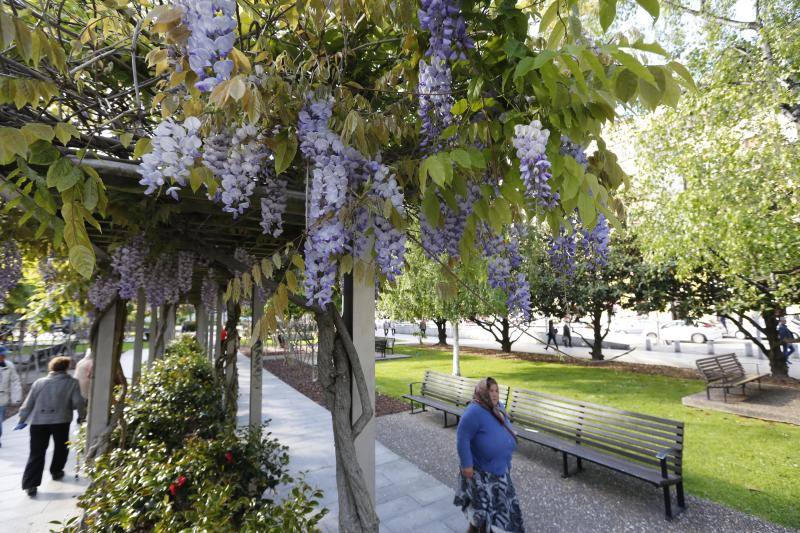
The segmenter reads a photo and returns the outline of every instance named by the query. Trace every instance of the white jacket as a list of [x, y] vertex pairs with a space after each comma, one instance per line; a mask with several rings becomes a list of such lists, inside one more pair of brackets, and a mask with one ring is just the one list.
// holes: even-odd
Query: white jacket
[[5, 367], [0, 367], [0, 406], [6, 406], [13, 403], [19, 403], [22, 399], [22, 390], [20, 378], [12, 362], [5, 360]]

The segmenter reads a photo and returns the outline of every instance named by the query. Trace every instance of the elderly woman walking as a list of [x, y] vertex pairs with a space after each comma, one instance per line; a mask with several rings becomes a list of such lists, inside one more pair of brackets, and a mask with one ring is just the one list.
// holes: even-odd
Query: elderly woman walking
[[476, 385], [474, 396], [461, 418], [457, 430], [457, 448], [461, 466], [460, 487], [453, 502], [462, 508], [469, 522], [468, 533], [492, 532], [524, 533], [524, 528], [520, 507], [510, 475], [511, 457], [517, 445], [516, 435], [502, 405], [499, 401], [499, 390], [497, 382], [488, 376]]

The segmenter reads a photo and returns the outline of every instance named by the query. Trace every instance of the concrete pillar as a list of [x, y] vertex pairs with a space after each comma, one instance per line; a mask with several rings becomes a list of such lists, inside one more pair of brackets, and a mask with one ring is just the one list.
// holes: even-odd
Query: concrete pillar
[[262, 358], [262, 343], [260, 339], [256, 339], [256, 326], [263, 316], [263, 310], [265, 302], [265, 295], [263, 289], [255, 286], [253, 293], [251, 327], [251, 339], [250, 374], [249, 415], [249, 423], [251, 427], [259, 427], [262, 422], [262, 377], [263, 373]]
[[221, 290], [218, 294], [216, 310], [215, 330], [216, 332], [214, 340], [214, 353], [216, 358], [221, 357], [221, 333], [223, 328], [222, 324], [223, 310], [225, 304], [224, 301], [224, 296]]
[[196, 338], [198, 342], [206, 351], [208, 354], [208, 316], [205, 305], [202, 303], [194, 304], [196, 319]]
[[146, 310], [146, 300], [144, 290], [140, 288], [137, 295], [136, 308], [136, 314], [134, 328], [134, 347], [133, 360], [132, 383], [134, 387], [138, 385], [141, 373], [144, 338], [144, 321]]
[[707, 341], [707, 352], [710, 356], [715, 354], [715, 344], [714, 340], [711, 340]]
[[174, 340], [175, 336], [176, 318], [177, 304], [169, 304], [167, 307], [167, 311], [165, 325], [166, 330], [165, 333], [165, 346], [173, 340]]
[[117, 306], [111, 304], [100, 319], [96, 342], [96, 350], [94, 357], [88, 414], [87, 437], [86, 441], [87, 449], [91, 448], [109, 424], [110, 410], [113, 385], [113, 367], [114, 332], [116, 319]]
[[452, 371], [453, 375], [460, 376], [460, 371], [459, 352], [460, 348], [459, 343], [459, 327], [458, 320], [453, 321], [452, 331], [453, 353]]
[[673, 344], [674, 344], [674, 352], [677, 353], [681, 353], [681, 346], [680, 341], [675, 340]]
[[645, 339], [645, 347], [646, 351], [652, 351], [652, 343], [650, 338], [649, 337]]
[[155, 348], [156, 338], [158, 334], [158, 307], [154, 305], [150, 305], [150, 322], [148, 334], [149, 335], [148, 346], [148, 366], [156, 359], [156, 352]]
[[[374, 410], [375, 406], [375, 361], [374, 348], [375, 336], [374, 327], [375, 305], [374, 266], [358, 262], [353, 274], [345, 276], [344, 291], [344, 319], [351, 333], [368, 389], [369, 400]], [[355, 441], [356, 454], [364, 476], [367, 490], [375, 503], [375, 439], [376, 429], [374, 416]], [[361, 402], [355, 383], [352, 384], [353, 404], [352, 419], [356, 420], [361, 413]]]

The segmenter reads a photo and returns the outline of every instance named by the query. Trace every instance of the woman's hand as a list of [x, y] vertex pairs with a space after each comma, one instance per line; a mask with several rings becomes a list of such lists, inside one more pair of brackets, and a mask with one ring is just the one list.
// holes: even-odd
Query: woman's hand
[[472, 479], [473, 475], [473, 467], [469, 467], [467, 468], [463, 468], [462, 471], [463, 476], [468, 479]]

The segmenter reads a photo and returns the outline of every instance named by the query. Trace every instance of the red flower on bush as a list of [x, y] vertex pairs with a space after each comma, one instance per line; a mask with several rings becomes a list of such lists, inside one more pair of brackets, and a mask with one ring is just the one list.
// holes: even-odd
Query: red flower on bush
[[187, 479], [184, 475], [180, 475], [177, 479], [177, 485], [179, 488], [184, 486], [187, 480]]
[[232, 452], [229, 451], [225, 453], [225, 460], [229, 463], [233, 463], [233, 456]]
[[175, 483], [170, 483], [169, 487], [169, 491], [172, 496], [175, 496], [177, 491], [177, 487]]
[[187, 483], [187, 478], [183, 475], [179, 475], [177, 479], [169, 485], [169, 491], [172, 496], [175, 496], [179, 488], [183, 487]]

